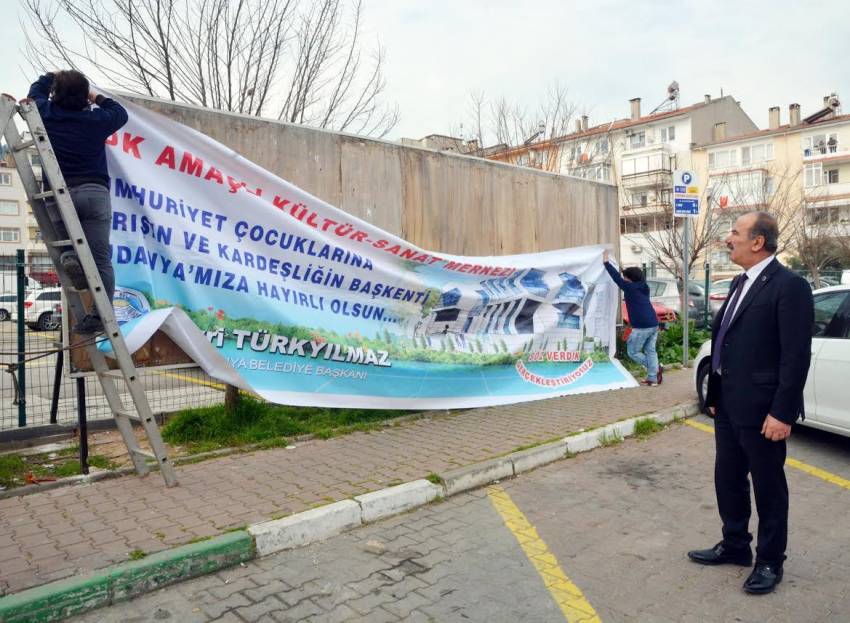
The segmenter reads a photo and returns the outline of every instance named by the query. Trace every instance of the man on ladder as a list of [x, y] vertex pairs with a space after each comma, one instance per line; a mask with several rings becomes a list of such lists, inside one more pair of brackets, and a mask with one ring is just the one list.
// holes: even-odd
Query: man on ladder
[[[109, 239], [111, 228], [110, 182], [106, 163], [105, 140], [128, 121], [127, 111], [117, 102], [91, 91], [89, 82], [83, 74], [74, 70], [43, 74], [31, 87], [28, 96], [35, 101], [51, 142], [109, 301], [113, 298], [115, 286], [114, 272], [110, 259]], [[62, 251], [60, 262], [76, 290], [86, 290], [88, 286], [81, 263], [73, 249]], [[80, 335], [104, 332], [103, 322], [94, 308], [73, 327]], [[67, 237], [59, 219], [60, 237]]]
[[[104, 143], [107, 138], [127, 121], [128, 117], [122, 106], [105, 98], [91, 94], [87, 80], [77, 72], [61, 72], [42, 76], [32, 87], [29, 98], [16, 102], [12, 96], [0, 93], [0, 129], [9, 146], [34, 215], [60, 279], [67, 303], [75, 318], [83, 318], [75, 330], [80, 333], [105, 333], [103, 340], [87, 339], [74, 346], [85, 348], [137, 473], [142, 476], [150, 471], [147, 460], [156, 461], [167, 487], [178, 482], [145, 392], [144, 384], [124, 340], [113, 311], [114, 275], [110, 264], [109, 247], [111, 212]], [[42, 177], [49, 189], [39, 190], [32, 164], [25, 151], [35, 146], [40, 158]], [[151, 450], [142, 449], [131, 426], [138, 422], [146, 433]], [[29, 132], [30, 140], [23, 140], [14, 121], [15, 114], [20, 115]], [[115, 382], [123, 382], [133, 405], [128, 407]], [[110, 342], [112, 367], [97, 342]], [[88, 289], [93, 305], [87, 310], [79, 291]], [[92, 101], [100, 106], [95, 111], [88, 108]]]

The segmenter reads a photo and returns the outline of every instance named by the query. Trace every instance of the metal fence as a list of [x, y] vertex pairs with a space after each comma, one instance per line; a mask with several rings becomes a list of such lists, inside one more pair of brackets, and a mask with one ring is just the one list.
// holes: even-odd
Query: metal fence
[[[55, 274], [50, 267], [24, 261], [23, 250], [16, 256], [0, 258], [0, 440], [11, 431], [26, 428], [38, 435], [37, 427], [53, 424], [71, 424], [77, 421], [80, 405], [84, 403], [87, 420], [111, 419], [112, 415], [97, 379], [93, 377], [70, 378], [65, 354], [54, 352], [24, 364], [20, 362], [45, 351], [56, 350], [62, 343], [61, 302]], [[223, 403], [225, 387], [196, 367], [180, 367], [173, 369], [156, 369], [142, 370], [148, 398], [154, 413], [169, 413], [183, 409]]]

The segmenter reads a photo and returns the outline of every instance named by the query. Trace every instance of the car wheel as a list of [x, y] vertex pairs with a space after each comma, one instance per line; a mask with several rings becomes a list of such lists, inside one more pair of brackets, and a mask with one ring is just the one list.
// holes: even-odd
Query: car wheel
[[708, 382], [710, 369], [710, 361], [706, 358], [699, 366], [696, 379], [696, 388], [698, 396], [700, 412], [710, 415], [707, 411], [705, 404], [708, 386]]
[[59, 324], [58, 320], [54, 318], [52, 312], [46, 312], [40, 315], [36, 326], [38, 330], [43, 331], [55, 330], [58, 329]]
[[10, 316], [10, 312], [8, 310], [4, 309], [0, 309], [0, 321], [5, 321], [9, 320]]

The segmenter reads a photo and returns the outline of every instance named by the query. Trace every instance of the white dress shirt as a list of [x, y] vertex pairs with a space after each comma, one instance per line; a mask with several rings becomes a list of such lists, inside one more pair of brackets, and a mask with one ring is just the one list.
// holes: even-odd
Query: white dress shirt
[[734, 319], [734, 313], [744, 299], [748, 291], [755, 282], [758, 277], [768, 265], [775, 258], [775, 254], [770, 256], [751, 267], [746, 272], [747, 276], [747, 280], [744, 282], [742, 290], [735, 304], [735, 308], [733, 309], [727, 308], [724, 317], [731, 313], [730, 319]]

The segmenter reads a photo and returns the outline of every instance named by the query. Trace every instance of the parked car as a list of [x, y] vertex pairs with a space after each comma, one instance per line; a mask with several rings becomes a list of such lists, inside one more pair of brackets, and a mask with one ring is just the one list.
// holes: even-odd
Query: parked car
[[[46, 288], [29, 292], [24, 302], [24, 323], [33, 330], [54, 330], [59, 328], [59, 322], [54, 316], [54, 306], [61, 301], [61, 288]], [[17, 307], [11, 311], [10, 320], [17, 321]]]
[[[653, 303], [658, 303], [670, 309], [679, 310], [681, 306], [679, 282], [675, 279], [651, 277], [646, 280], [650, 290], [650, 298]], [[701, 306], [697, 298], [701, 297], [702, 288], [696, 284], [689, 282], [688, 313], [688, 318], [698, 326], [702, 326], [703, 315]]]
[[[841, 285], [818, 289], [814, 292], [815, 318], [813, 329], [812, 358], [804, 392], [806, 418], [801, 423], [808, 426], [844, 435], [850, 437], [850, 411], [847, 407], [847, 384], [850, 377], [850, 285]], [[695, 384], [701, 407], [704, 407], [710, 364], [710, 340], [701, 347], [695, 361]]]
[[709, 307], [711, 318], [712, 320], [722, 307], [728, 295], [732, 280], [731, 278], [714, 281], [711, 285], [709, 295]]
[[14, 294], [4, 294], [0, 296], [0, 321], [4, 321], [9, 320], [13, 309], [16, 309], [17, 305], [17, 296]]
[[[3, 270], [0, 273], [0, 292], [11, 293], [17, 292], [18, 285], [17, 282], [17, 271]], [[25, 289], [30, 290], [41, 289], [43, 286], [39, 280], [30, 275], [26, 275], [26, 280]]]
[[[656, 316], [660, 325], [664, 325], [669, 322], [673, 322], [677, 319], [678, 315], [676, 310], [665, 306], [659, 303], [653, 301], [651, 303], [656, 314]], [[622, 315], [624, 324], [629, 324], [629, 317], [627, 308], [624, 301], [622, 304]]]

